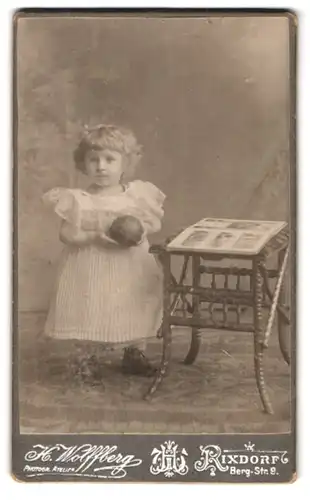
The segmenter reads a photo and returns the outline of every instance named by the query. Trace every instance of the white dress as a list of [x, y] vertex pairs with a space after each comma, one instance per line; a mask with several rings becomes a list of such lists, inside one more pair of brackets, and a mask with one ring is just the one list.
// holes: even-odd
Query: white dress
[[[149, 241], [145, 238], [139, 246], [125, 248], [115, 245], [105, 247], [92, 245], [79, 248], [72, 245], [66, 245], [62, 253], [54, 290], [45, 328], [45, 335], [59, 339], [73, 339], [102, 342], [112, 345], [130, 343], [155, 336], [162, 320], [162, 272], [154, 256], [149, 254]], [[77, 189], [53, 189], [43, 196], [43, 201], [68, 223], [85, 230], [89, 230], [100, 227], [100, 231], [104, 232], [109, 228], [111, 223], [118, 215], [129, 214], [137, 216], [144, 225], [146, 234], [160, 230], [165, 195], [151, 183], [133, 180], [122, 193], [111, 196], [101, 196]]]

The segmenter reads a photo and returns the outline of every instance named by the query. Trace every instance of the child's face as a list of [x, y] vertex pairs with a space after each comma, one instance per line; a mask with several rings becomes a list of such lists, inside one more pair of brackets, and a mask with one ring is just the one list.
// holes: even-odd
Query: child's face
[[90, 151], [86, 154], [85, 161], [85, 169], [88, 176], [95, 184], [104, 187], [109, 187], [118, 185], [120, 182], [121, 176], [123, 172], [123, 155], [117, 151], [106, 149], [105, 150], [95, 151]]

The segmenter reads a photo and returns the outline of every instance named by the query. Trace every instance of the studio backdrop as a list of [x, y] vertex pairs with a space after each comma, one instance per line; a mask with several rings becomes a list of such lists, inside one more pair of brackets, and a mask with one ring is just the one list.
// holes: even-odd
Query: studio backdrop
[[167, 194], [162, 232], [156, 238], [161, 238], [203, 217], [254, 218], [272, 220], [288, 220], [289, 140], [289, 76], [289, 54], [286, 18], [175, 18], [170, 20], [151, 17], [126, 19], [51, 18], [19, 20], [17, 67], [18, 118], [17, 122], [18, 152], [18, 251], [19, 311], [46, 311], [55, 273], [55, 264], [62, 245], [57, 240], [58, 219], [42, 207], [41, 195], [54, 186], [83, 185], [83, 178], [75, 175], [72, 154], [84, 124], [109, 123], [124, 125], [133, 129], [144, 149], [144, 155], [137, 173], [138, 178], [152, 181]]

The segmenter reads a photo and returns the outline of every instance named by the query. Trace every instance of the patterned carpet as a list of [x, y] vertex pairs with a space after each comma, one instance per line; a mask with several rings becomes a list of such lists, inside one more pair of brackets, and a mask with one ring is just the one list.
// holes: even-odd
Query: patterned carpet
[[[276, 332], [272, 335], [271, 344], [265, 356], [266, 379], [275, 414], [267, 415], [263, 413], [254, 377], [252, 334], [205, 332], [199, 356], [193, 366], [181, 364], [189, 346], [189, 330], [174, 330], [171, 371], [151, 402], [142, 401], [142, 395], [151, 380], [125, 376], [120, 373], [121, 352], [105, 352], [97, 345], [94, 352], [100, 364], [102, 375], [100, 383], [95, 385], [90, 381], [79, 386], [70, 374], [69, 361], [74, 356], [77, 346], [69, 342], [42, 341], [40, 334], [44, 320], [44, 314], [21, 314], [19, 320], [20, 342], [19, 388], [20, 410], [20, 428], [22, 433], [120, 433], [124, 432], [141, 433], [258, 433], [287, 432], [290, 428], [290, 371], [281, 356], [277, 343]], [[155, 362], [160, 359], [162, 343], [158, 340], [148, 346], [148, 355]]]

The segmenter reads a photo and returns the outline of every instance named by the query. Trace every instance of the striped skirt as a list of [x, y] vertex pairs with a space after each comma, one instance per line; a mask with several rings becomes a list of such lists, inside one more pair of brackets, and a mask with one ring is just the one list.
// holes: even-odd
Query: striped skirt
[[155, 337], [162, 318], [162, 272], [156, 260], [148, 251], [148, 242], [144, 244], [128, 249], [116, 248], [107, 248], [103, 249], [95, 246], [89, 246], [81, 249], [65, 247], [62, 255], [45, 328], [45, 335], [59, 339], [73, 339], [87, 341], [95, 341], [113, 345], [130, 344], [140, 340]]

